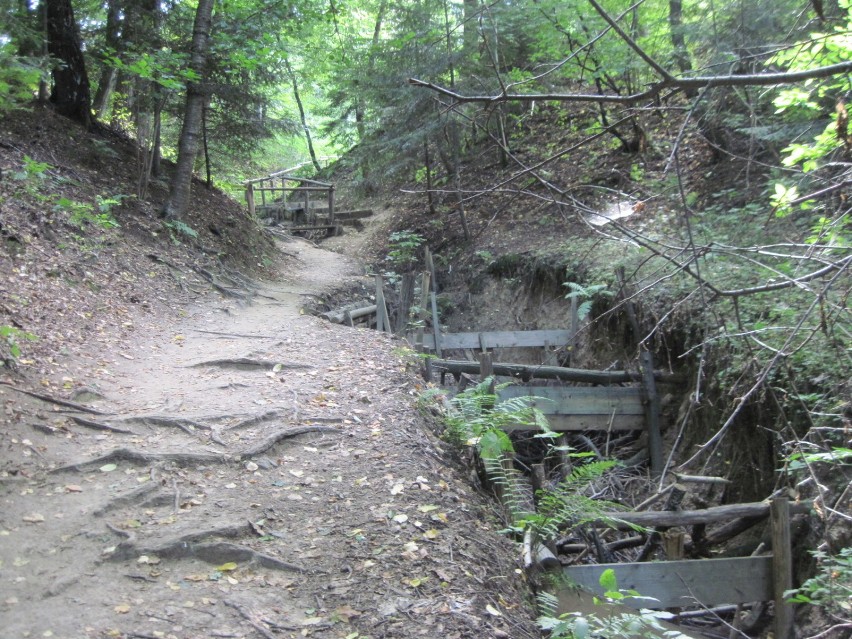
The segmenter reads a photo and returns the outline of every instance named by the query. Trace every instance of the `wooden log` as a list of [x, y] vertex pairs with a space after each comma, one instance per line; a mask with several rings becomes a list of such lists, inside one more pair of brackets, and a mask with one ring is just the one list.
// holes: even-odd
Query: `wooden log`
[[[689, 526], [689, 525], [714, 523], [742, 517], [766, 517], [769, 513], [769, 502], [754, 502], [712, 507], [705, 509], [673, 512], [665, 511], [641, 512], [617, 512], [607, 513], [603, 519], [594, 520], [591, 525], [606, 526], [605, 519], [608, 518], [620, 521], [624, 523], [615, 522], [614, 527], [624, 530], [631, 528], [630, 524], [646, 527], [657, 526]], [[791, 513], [808, 513], [812, 507], [812, 502], [808, 501], [788, 505]]]
[[646, 425], [648, 436], [649, 460], [650, 471], [652, 476], [659, 477], [663, 471], [663, 448], [661, 430], [660, 400], [654, 377], [654, 365], [652, 353], [646, 350], [640, 353], [640, 359], [642, 371], [642, 388], [645, 395]]
[[[495, 363], [493, 372], [497, 375], [527, 380], [535, 378], [540, 379], [555, 379], [567, 382], [596, 384], [603, 385], [624, 383], [636, 381], [640, 378], [639, 374], [626, 371], [598, 371], [582, 369], [547, 366], [528, 365], [511, 363]], [[432, 363], [436, 369], [441, 369], [447, 372], [455, 374], [465, 373], [474, 374], [478, 372], [478, 364], [472, 361], [437, 359]], [[661, 381], [680, 381], [679, 377], [658, 371], [653, 374]], [[424, 336], [424, 345], [428, 347], [431, 336]], [[442, 348], [448, 348], [444, 343]], [[471, 348], [478, 348], [477, 344]], [[442, 340], [447, 336], [443, 335]]]
[[561, 563], [557, 557], [551, 552], [549, 548], [538, 540], [531, 529], [527, 528], [524, 534], [523, 547], [523, 557], [524, 567], [530, 577], [534, 577], [541, 573], [557, 571], [562, 568]]
[[[636, 560], [640, 562], [646, 561], [650, 556], [659, 541], [661, 533], [667, 531], [669, 527], [663, 526], [657, 526], [648, 536], [646, 543], [640, 552]], [[678, 484], [674, 484], [669, 492], [667, 500], [664, 509], [667, 511], [677, 511], [686, 494], [686, 490]], [[682, 557], [668, 557], [671, 559], [678, 559]]]
[[254, 217], [256, 213], [255, 207], [254, 190], [254, 185], [250, 183], [246, 185], [246, 199], [250, 216]]
[[792, 564], [790, 522], [791, 505], [786, 497], [776, 497], [771, 500], [770, 507], [772, 522], [772, 571], [773, 579], [775, 627], [775, 639], [788, 639], [792, 636], [794, 617], [793, 605], [788, 603], [784, 593], [792, 588]]
[[335, 212], [334, 208], [335, 204], [335, 188], [332, 184], [328, 190], [328, 210], [329, 224], [334, 225], [335, 221]]
[[434, 293], [438, 292], [436, 275], [433, 257], [431, 252], [427, 245], [424, 248], [424, 259], [426, 270], [430, 273], [432, 289]]
[[359, 309], [369, 308], [370, 306], [366, 301], [359, 301], [347, 305], [337, 309], [322, 313], [319, 315], [322, 317], [333, 323], [343, 323], [345, 320], [345, 313], [348, 311], [356, 311]]
[[382, 329], [377, 329], [386, 331], [388, 333], [392, 333], [393, 331], [391, 326], [384, 293], [383, 283], [383, 279], [381, 275], [375, 275], [376, 287], [376, 303], [378, 308], [377, 310], [382, 319]]

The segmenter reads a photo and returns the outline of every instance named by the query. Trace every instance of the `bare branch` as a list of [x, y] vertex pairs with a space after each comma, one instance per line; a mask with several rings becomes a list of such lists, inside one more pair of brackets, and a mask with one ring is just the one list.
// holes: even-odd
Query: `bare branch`
[[791, 84], [808, 80], [830, 77], [852, 72], [852, 61], [835, 64], [802, 71], [735, 75], [703, 76], [665, 79], [653, 84], [645, 91], [625, 96], [602, 94], [574, 94], [554, 93], [516, 94], [504, 93], [493, 95], [464, 95], [432, 83], [409, 77], [408, 83], [414, 86], [423, 87], [451, 98], [458, 103], [496, 103], [508, 101], [530, 102], [535, 101], [591, 102], [630, 104], [650, 99], [668, 88], [679, 90], [697, 89], [711, 87], [764, 86]]

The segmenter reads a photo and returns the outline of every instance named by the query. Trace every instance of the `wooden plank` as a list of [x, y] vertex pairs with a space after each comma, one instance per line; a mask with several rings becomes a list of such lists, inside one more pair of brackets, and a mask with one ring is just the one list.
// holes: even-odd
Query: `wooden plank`
[[636, 590], [644, 597], [652, 597], [658, 601], [625, 598], [624, 603], [635, 608], [649, 608], [658, 609], [696, 605], [696, 600], [705, 606], [745, 603], [772, 599], [772, 556], [759, 556], [757, 557], [690, 560], [572, 566], [564, 567], [564, 574], [567, 579], [599, 595], [604, 593], [598, 581], [604, 570], [612, 568], [615, 572], [619, 588]]
[[776, 497], [771, 500], [770, 505], [772, 529], [773, 559], [772, 567], [774, 588], [773, 595], [775, 603], [775, 639], [788, 639], [793, 635], [794, 613], [792, 604], [788, 603], [784, 593], [792, 588], [792, 566], [790, 520], [790, 503], [786, 497]]
[[641, 390], [636, 387], [535, 387], [512, 385], [498, 391], [498, 397], [502, 400], [523, 396], [535, 397], [533, 405], [547, 415], [563, 415], [567, 416], [588, 415], [620, 416], [625, 415], [644, 416], [644, 409], [641, 399]]
[[[645, 425], [644, 415], [623, 415], [611, 417], [610, 415], [546, 415], [551, 430], [558, 432], [596, 431], [614, 431], [645, 430]], [[533, 426], [522, 425], [505, 428], [506, 432], [539, 430]]]
[[[629, 529], [631, 524], [647, 527], [654, 526], [683, 526], [715, 523], [745, 517], [752, 518], [769, 516], [769, 502], [753, 502], [711, 507], [699, 510], [670, 511], [628, 512], [617, 512], [607, 513], [605, 518], [591, 522], [590, 525], [607, 526], [606, 520], [618, 519], [625, 523], [616, 522], [612, 524], [619, 529]], [[791, 513], [808, 513], [814, 504], [810, 501], [797, 502], [789, 505]]]
[[[552, 346], [559, 346], [569, 343], [572, 337], [571, 330], [533, 330], [531, 331], [504, 331], [473, 333], [451, 333], [441, 335], [441, 341], [444, 349], [479, 349], [481, 345], [488, 348], [543, 347], [547, 342]], [[432, 336], [424, 343], [424, 347], [434, 350], [434, 338]], [[482, 338], [482, 345], [480, 341], [480, 334]]]

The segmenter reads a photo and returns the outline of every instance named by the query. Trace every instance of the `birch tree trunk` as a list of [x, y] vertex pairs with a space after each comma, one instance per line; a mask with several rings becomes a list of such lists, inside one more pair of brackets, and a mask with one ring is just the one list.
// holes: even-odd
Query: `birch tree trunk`
[[190, 67], [198, 79], [188, 84], [185, 110], [179, 143], [178, 159], [171, 185], [170, 194], [163, 211], [166, 219], [178, 219], [184, 214], [189, 203], [194, 163], [198, 152], [205, 96], [204, 76], [208, 44], [212, 21], [213, 0], [199, 0], [193, 31], [193, 37], [191, 50]]

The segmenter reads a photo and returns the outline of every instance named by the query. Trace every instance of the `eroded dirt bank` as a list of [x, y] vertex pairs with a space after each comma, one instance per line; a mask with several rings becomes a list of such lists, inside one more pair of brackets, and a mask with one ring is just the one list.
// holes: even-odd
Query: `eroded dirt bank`
[[0, 610], [3, 637], [319, 637], [357, 639], [385, 637], [537, 637], [511, 544], [498, 536], [488, 501], [472, 489], [465, 469], [458, 469], [415, 409], [418, 380], [398, 355], [401, 343], [379, 333], [341, 328], [300, 313], [304, 300], [358, 272], [348, 259], [294, 239], [282, 248], [291, 256], [281, 263], [278, 281], [264, 283], [248, 305], [217, 297], [185, 309], [177, 324], [154, 312], [135, 324], [132, 341], [119, 341], [108, 353], [94, 351], [64, 395], [48, 394], [81, 404], [79, 409], [39, 399], [0, 385], [3, 408], [0, 531]]

